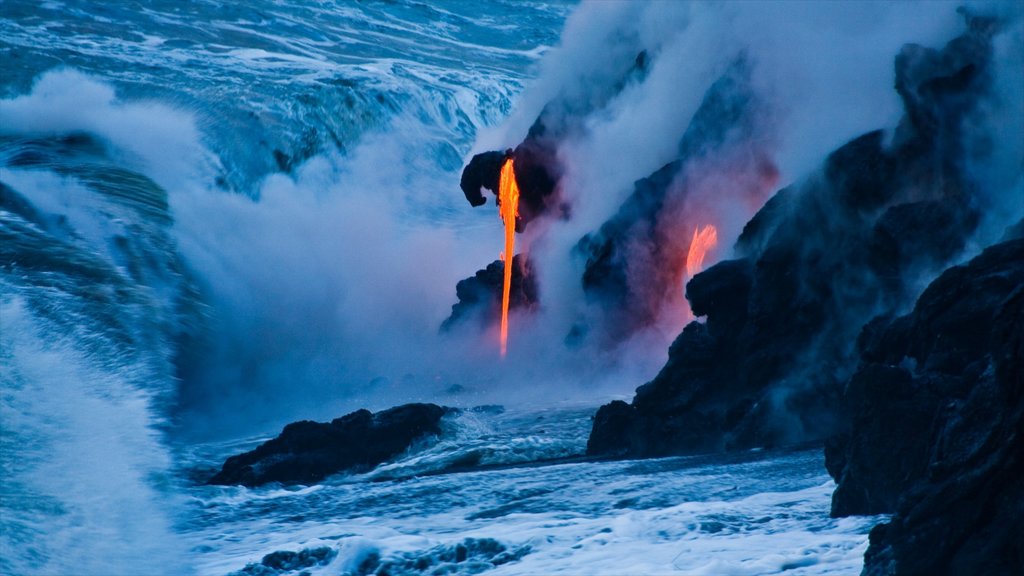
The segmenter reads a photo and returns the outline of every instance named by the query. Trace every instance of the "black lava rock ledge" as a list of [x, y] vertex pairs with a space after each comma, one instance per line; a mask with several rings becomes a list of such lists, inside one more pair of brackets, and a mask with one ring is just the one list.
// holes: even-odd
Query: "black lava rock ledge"
[[392, 408], [375, 413], [362, 409], [326, 423], [303, 421], [288, 424], [277, 437], [266, 442], [251, 451], [228, 458], [220, 471], [209, 480], [207, 484], [222, 485], [241, 485], [253, 487], [273, 482], [285, 484], [312, 484], [339, 472], [368, 470], [404, 452], [418, 440], [441, 434], [440, 422], [443, 416], [456, 410], [432, 404], [414, 403]]

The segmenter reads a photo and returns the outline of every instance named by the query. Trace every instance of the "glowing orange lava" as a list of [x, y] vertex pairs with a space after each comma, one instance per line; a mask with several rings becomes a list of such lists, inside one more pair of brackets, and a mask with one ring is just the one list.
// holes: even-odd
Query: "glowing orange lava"
[[502, 357], [506, 356], [507, 348], [508, 324], [508, 316], [516, 226], [516, 220], [518, 216], [519, 190], [516, 184], [512, 158], [508, 158], [502, 167], [500, 174], [499, 195], [499, 213], [504, 223], [505, 229], [505, 246], [502, 258], [504, 262], [504, 277], [500, 334], [500, 352]]
[[687, 278], [691, 278], [698, 273], [703, 270], [704, 259], [708, 251], [714, 249], [717, 244], [717, 230], [714, 226], [709, 224], [701, 228], [695, 228], [694, 235], [689, 247], [686, 262], [686, 268]]

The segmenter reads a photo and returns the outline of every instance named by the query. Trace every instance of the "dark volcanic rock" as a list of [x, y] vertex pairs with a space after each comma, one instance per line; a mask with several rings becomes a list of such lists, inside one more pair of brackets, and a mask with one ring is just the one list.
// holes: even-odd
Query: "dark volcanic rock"
[[357, 571], [358, 575], [447, 574], [476, 574], [490, 570], [502, 565], [518, 561], [531, 552], [531, 545], [509, 546], [491, 538], [465, 538], [461, 542], [436, 546], [425, 550], [400, 553], [383, 560], [378, 557], [369, 557]]
[[952, 259], [963, 247], [963, 230], [973, 230], [977, 223], [977, 214], [958, 199], [946, 199], [905, 203], [889, 207], [876, 222], [869, 241], [869, 261], [874, 273], [885, 282], [890, 292], [897, 292], [925, 271], [935, 268]]
[[539, 118], [534, 129], [522, 143], [513, 150], [502, 152], [492, 151], [475, 155], [463, 171], [460, 186], [471, 205], [475, 207], [485, 204], [486, 199], [481, 190], [485, 188], [494, 193], [498, 204], [502, 201], [499, 193], [501, 168], [509, 157], [513, 160], [515, 179], [520, 193], [516, 230], [521, 233], [528, 223], [559, 204], [556, 185], [562, 169], [557, 161], [555, 140], [543, 136], [544, 130], [535, 128], [542, 122]]
[[590, 114], [601, 108], [632, 81], [644, 78], [648, 64], [647, 51], [641, 51], [630, 64], [620, 80], [609, 85], [589, 85], [584, 93], [562, 93], [545, 106], [521, 143], [513, 149], [504, 152], [490, 151], [475, 155], [463, 171], [460, 186], [471, 205], [475, 207], [485, 204], [486, 200], [481, 189], [491, 190], [500, 205], [499, 184], [501, 167], [509, 156], [514, 160], [515, 179], [520, 191], [519, 216], [516, 223], [516, 230], [521, 233], [529, 222], [546, 214], [553, 214], [558, 217], [567, 217], [569, 210], [558, 195], [558, 182], [564, 170], [558, 159], [558, 145], [571, 133], [578, 131]]
[[714, 268], [714, 273], [698, 274], [686, 285], [686, 295], [691, 305], [693, 315], [715, 317], [715, 322], [708, 324], [708, 330], [714, 330], [713, 336], [723, 338], [736, 337], [747, 321], [747, 309], [743, 306], [733, 306], [737, 302], [747, 302], [753, 282], [753, 272], [748, 258], [719, 262]]
[[[521, 143], [513, 149], [504, 152], [492, 151], [475, 155], [463, 170], [460, 186], [470, 204], [476, 207], [486, 203], [483, 189], [491, 190], [500, 206], [500, 171], [507, 158], [514, 160], [515, 179], [520, 192], [516, 232], [522, 232], [531, 221], [544, 217], [569, 218], [570, 206], [560, 197], [558, 184], [564, 169], [558, 159], [558, 145], [569, 136], [580, 131], [591, 114], [600, 109], [632, 82], [644, 79], [648, 64], [647, 52], [641, 51], [636, 57], [622, 62], [625, 71], [619, 80], [610, 84], [589, 84], [583, 92], [571, 90], [560, 94], [545, 106]], [[494, 262], [471, 278], [460, 281], [457, 287], [458, 302], [453, 306], [452, 315], [442, 324], [442, 330], [449, 330], [471, 316], [479, 316], [484, 325], [493, 323], [496, 301], [500, 304], [502, 263]], [[510, 307], [531, 307], [537, 304], [538, 293], [536, 278], [532, 275], [530, 263], [515, 255]]]
[[348, 470], [365, 470], [384, 462], [408, 449], [413, 442], [426, 436], [440, 434], [440, 419], [452, 409], [430, 404], [408, 404], [375, 413], [360, 410], [326, 423], [302, 421], [287, 425], [278, 437], [264, 443], [252, 451], [228, 458], [220, 471], [207, 483], [225, 485], [239, 484], [251, 487], [271, 482], [308, 484], [317, 482], [332, 474]]
[[[973, 194], [977, 186], [964, 166], [970, 139], [963, 129], [988, 94], [991, 28], [968, 17], [968, 31], [940, 51], [906, 47], [896, 62], [897, 84], [907, 110], [893, 146], [885, 147], [881, 132], [871, 132], [853, 140], [831, 154], [818, 174], [778, 193], [750, 220], [736, 244], [738, 259], [720, 263], [697, 275], [686, 286], [693, 313], [708, 316], [705, 324], [688, 325], [670, 349], [668, 362], [652, 381], [640, 387], [628, 411], [619, 406], [595, 420], [590, 454], [615, 453], [643, 456], [768, 446], [828, 438], [838, 430], [841, 391], [857, 367], [858, 351], [853, 344], [866, 320], [880, 314], [892, 316], [912, 303], [922, 279], [933, 277], [964, 249], [978, 222]], [[853, 388], [869, 395], [872, 389], [892, 390], [893, 405], [877, 406], [853, 393], [847, 401], [869, 403], [872, 410], [905, 417], [894, 425], [909, 435], [916, 426], [929, 426], [932, 407], [910, 394], [906, 369], [897, 361], [854, 377]], [[916, 327], [897, 319], [892, 325], [909, 331], [902, 337], [876, 321], [860, 336], [869, 356], [890, 358], [902, 342], [913, 342]], [[972, 343], [928, 358], [937, 365], [961, 367], [974, 348], [984, 343], [977, 329], [988, 327], [980, 315], [976, 324], [957, 327]], [[879, 502], [865, 502], [863, 510], [891, 509], [892, 500], [882, 494], [899, 492], [899, 479], [892, 479], [893, 486], [872, 494]], [[908, 459], [898, 471], [912, 476], [920, 471], [925, 462]], [[937, 389], [953, 385], [938, 373], [928, 384]], [[829, 468], [842, 468], [839, 452], [834, 451]], [[924, 357], [920, 352], [906, 351], [910, 358]]]
[[589, 436], [587, 446], [587, 453], [594, 454], [613, 454], [624, 450], [634, 437], [634, 428], [636, 421], [635, 407], [621, 400], [617, 400], [600, 407], [594, 418], [593, 433]]
[[461, 177], [460, 186], [471, 205], [475, 207], [480, 206], [486, 203], [486, 199], [482, 192], [483, 187], [497, 194], [499, 189], [500, 170], [506, 159], [506, 154], [499, 151], [493, 151], [475, 155], [464, 169]]
[[[337, 551], [329, 547], [320, 547], [303, 549], [297, 552], [293, 551], [276, 551], [264, 556], [260, 563], [250, 563], [240, 570], [229, 574], [228, 576], [277, 576], [281, 574], [318, 566], [323, 566], [327, 564], [337, 556]], [[309, 574], [308, 570], [299, 574]]]
[[520, 192], [516, 230], [521, 233], [527, 224], [542, 215], [550, 212], [558, 216], [564, 216], [564, 209], [557, 191], [557, 184], [563, 170], [557, 159], [557, 138], [548, 132], [544, 124], [542, 116], [535, 122], [524, 141], [515, 148], [513, 152], [515, 179]]
[[[500, 260], [496, 260], [472, 277], [461, 280], [456, 286], [456, 293], [459, 301], [453, 305], [451, 315], [442, 323], [441, 330], [447, 331], [475, 317], [483, 327], [492, 325], [500, 319], [501, 304], [504, 279], [504, 263]], [[509, 303], [510, 309], [531, 309], [538, 304], [538, 292], [536, 280], [529, 259], [521, 253], [513, 258], [512, 278]]]
[[834, 516], [895, 512], [891, 522], [874, 528], [866, 557], [865, 574], [1024, 574], [1024, 436], [1024, 239], [994, 245], [965, 265], [948, 269], [923, 292], [912, 313], [891, 321], [881, 317], [868, 325], [860, 341], [863, 363], [849, 383], [842, 400], [850, 428], [829, 440], [826, 451], [828, 469], [838, 482], [831, 509]]

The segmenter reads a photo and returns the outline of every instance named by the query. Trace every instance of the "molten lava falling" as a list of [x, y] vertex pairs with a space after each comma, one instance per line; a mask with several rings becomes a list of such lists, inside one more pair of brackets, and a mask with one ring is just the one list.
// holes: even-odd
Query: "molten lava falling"
[[702, 228], [695, 228], [694, 235], [689, 247], [686, 262], [686, 268], [687, 278], [691, 278], [702, 270], [705, 257], [708, 251], [714, 248], [717, 244], [717, 229], [712, 225], [707, 225]]
[[499, 197], [499, 213], [504, 223], [505, 229], [505, 246], [502, 258], [504, 262], [504, 277], [500, 334], [500, 350], [502, 357], [506, 356], [508, 329], [508, 312], [510, 295], [516, 226], [516, 220], [518, 216], [519, 190], [516, 184], [512, 158], [508, 158], [502, 167], [500, 174]]

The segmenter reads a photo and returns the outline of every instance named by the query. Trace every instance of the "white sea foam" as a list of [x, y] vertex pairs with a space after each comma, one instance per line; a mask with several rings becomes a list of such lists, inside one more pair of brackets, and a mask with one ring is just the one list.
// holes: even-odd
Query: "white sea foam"
[[[169, 456], [153, 424], [160, 422], [146, 381], [161, 377], [144, 362], [125, 363], [115, 355], [107, 356], [88, 350], [89, 338], [99, 338], [86, 328], [70, 334], [33, 314], [16, 288], [3, 284], [4, 295], [0, 302], [0, 383], [4, 389], [0, 409], [3, 512], [0, 516], [0, 572], [14, 574], [79, 574], [188, 573], [191, 569], [173, 529], [178, 500], [170, 491]], [[50, 305], [60, 309], [65, 295], [52, 291]], [[63, 315], [74, 315], [74, 306], [63, 307]]]
[[[442, 568], [454, 574], [471, 574], [484, 565], [495, 574], [578, 573], [599, 574], [846, 574], [860, 570], [868, 530], [878, 518], [829, 519], [827, 510], [834, 485], [821, 470], [819, 452], [734, 456], [731, 463], [712, 464], [709, 459], [679, 458], [637, 462], [567, 464], [532, 468], [514, 468], [368, 483], [345, 483], [326, 486], [314, 495], [270, 489], [241, 490], [231, 496], [231, 507], [222, 511], [217, 490], [199, 496], [206, 519], [188, 536], [195, 544], [200, 574], [218, 574], [259, 562], [264, 555], [277, 550], [297, 551], [325, 546], [339, 553], [328, 565], [310, 567], [313, 574], [330, 574], [353, 569], [373, 553], [395, 573], [403, 573], [402, 563], [419, 561], [422, 569]], [[494, 552], [472, 558], [473, 540], [491, 539], [519, 559], [490, 565]], [[460, 545], [470, 547], [468, 561], [453, 562], [450, 552]], [[238, 503], [240, 496], [254, 498], [251, 504]], [[272, 493], [277, 499], [273, 505], [264, 499]]]

